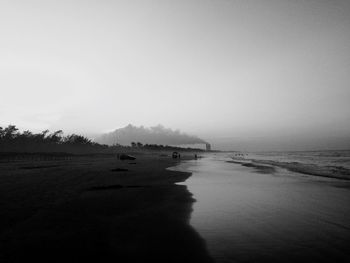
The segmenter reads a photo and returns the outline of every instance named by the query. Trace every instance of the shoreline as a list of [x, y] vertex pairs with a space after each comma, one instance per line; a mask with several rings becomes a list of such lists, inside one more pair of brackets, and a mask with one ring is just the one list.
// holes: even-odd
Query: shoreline
[[350, 181], [350, 171], [344, 167], [332, 166], [317, 166], [313, 164], [305, 164], [297, 162], [281, 162], [269, 160], [261, 160], [253, 159], [239, 160], [232, 158], [232, 160], [226, 162], [240, 164], [243, 166], [255, 168], [259, 171], [264, 171], [270, 173], [274, 173], [274, 167], [277, 167], [285, 169], [289, 171], [298, 173], [308, 175], [326, 178], [337, 179], [341, 180]]
[[[189, 167], [188, 171], [194, 171], [194, 175], [184, 183], [199, 201], [194, 206], [191, 223], [207, 241], [208, 248], [213, 258], [218, 262], [320, 262], [345, 262], [350, 257], [347, 252], [349, 232], [349, 220], [350, 212], [348, 204], [350, 198], [348, 189], [340, 189], [349, 187], [348, 181], [334, 180], [324, 180], [319, 177], [304, 176], [288, 172], [277, 167], [274, 174], [268, 165], [257, 164], [257, 166], [236, 164], [231, 164], [226, 155], [203, 159], [197, 164], [193, 162], [193, 167]], [[186, 165], [181, 165], [180, 170], [186, 171]]]
[[[46, 261], [54, 262], [86, 260], [133, 262], [149, 260], [156, 262], [213, 262], [208, 253], [204, 241], [189, 224], [194, 199], [186, 186], [174, 184], [185, 181], [192, 174], [165, 169], [180, 163], [170, 157], [154, 153], [138, 154], [135, 162], [121, 161], [109, 156], [73, 158], [69, 160], [34, 162], [29, 160], [17, 162], [1, 163], [0, 192], [2, 196], [0, 216], [0, 250], [5, 251], [0, 257], [1, 262], [21, 262], [31, 259], [41, 262]], [[184, 159], [191, 158], [188, 153], [184, 153]], [[32, 167], [32, 169], [23, 169], [23, 167]]]

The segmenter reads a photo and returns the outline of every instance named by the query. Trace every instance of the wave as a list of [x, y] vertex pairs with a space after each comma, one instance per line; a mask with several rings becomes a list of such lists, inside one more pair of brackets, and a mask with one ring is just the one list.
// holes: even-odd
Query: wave
[[328, 165], [324, 166], [313, 164], [308, 164], [297, 162], [286, 162], [270, 160], [244, 159], [246, 160], [238, 159], [238, 160], [232, 157], [233, 161], [229, 161], [231, 162], [238, 163], [244, 166], [248, 167], [252, 167], [257, 169], [261, 171], [262, 170], [267, 171], [270, 169], [270, 172], [274, 170], [270, 168], [273, 167], [273, 166], [283, 168], [293, 172], [317, 176], [341, 179], [350, 180], [350, 169], [339, 166], [332, 166]]
[[259, 173], [267, 174], [276, 172], [276, 171], [275, 167], [268, 165], [263, 165], [251, 162], [235, 161], [226, 161], [229, 163], [237, 163], [242, 165], [242, 166], [254, 168]]

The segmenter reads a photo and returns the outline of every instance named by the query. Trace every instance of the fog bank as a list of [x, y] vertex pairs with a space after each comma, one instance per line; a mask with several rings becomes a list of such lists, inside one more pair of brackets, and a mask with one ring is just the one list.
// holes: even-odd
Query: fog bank
[[206, 142], [198, 137], [193, 135], [189, 135], [178, 130], [174, 130], [166, 128], [161, 125], [156, 126], [148, 128], [142, 126], [138, 127], [130, 124], [124, 128], [116, 129], [115, 131], [98, 136], [95, 140], [96, 142], [111, 145], [115, 144], [126, 145], [130, 145], [131, 142], [140, 142], [143, 144], [154, 144], [171, 145], [194, 144], [205, 144]]

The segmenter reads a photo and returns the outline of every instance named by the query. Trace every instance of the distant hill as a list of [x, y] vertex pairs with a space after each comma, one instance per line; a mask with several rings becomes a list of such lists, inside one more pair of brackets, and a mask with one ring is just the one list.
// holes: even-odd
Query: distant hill
[[142, 126], [138, 127], [130, 124], [125, 127], [118, 129], [112, 132], [104, 134], [94, 139], [97, 142], [103, 144], [111, 145], [116, 144], [125, 145], [129, 145], [133, 142], [140, 142], [144, 144], [178, 145], [189, 144], [197, 144], [206, 143], [206, 141], [195, 136], [180, 132], [179, 130], [174, 130], [166, 128], [161, 125], [156, 126], [148, 128]]

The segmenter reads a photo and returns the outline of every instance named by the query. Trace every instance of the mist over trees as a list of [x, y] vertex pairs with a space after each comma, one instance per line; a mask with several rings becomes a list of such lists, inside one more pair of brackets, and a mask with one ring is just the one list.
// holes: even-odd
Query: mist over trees
[[[143, 144], [140, 142], [131, 142], [131, 149], [147, 150], [164, 151], [196, 151], [200, 152], [204, 151], [203, 149], [190, 147], [185, 148], [183, 147], [172, 146], [159, 144]], [[126, 146], [121, 146], [124, 147], [128, 147]]]
[[112, 132], [104, 134], [94, 140], [97, 142], [109, 145], [119, 144], [122, 145], [129, 145], [133, 142], [141, 142], [149, 144], [166, 145], [173, 145], [196, 144], [204, 144], [207, 142], [195, 136], [180, 132], [179, 130], [173, 130], [160, 125], [148, 128], [142, 126], [138, 127], [130, 124], [123, 128], [118, 129]]

